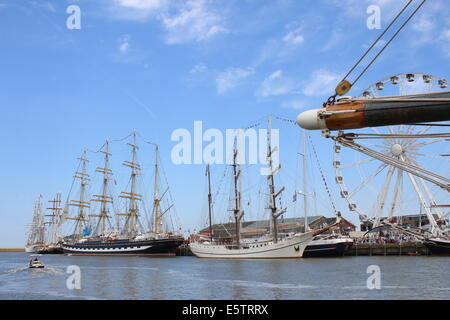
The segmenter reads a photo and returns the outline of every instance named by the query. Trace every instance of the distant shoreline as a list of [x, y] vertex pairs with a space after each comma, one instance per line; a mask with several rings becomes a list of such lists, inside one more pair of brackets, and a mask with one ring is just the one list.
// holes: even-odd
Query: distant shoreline
[[25, 252], [25, 249], [23, 248], [0, 248], [0, 252]]

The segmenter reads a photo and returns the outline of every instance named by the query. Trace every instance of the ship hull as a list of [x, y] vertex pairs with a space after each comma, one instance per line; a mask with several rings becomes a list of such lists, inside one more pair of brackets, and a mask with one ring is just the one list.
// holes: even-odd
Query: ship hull
[[59, 246], [53, 246], [49, 247], [45, 247], [37, 251], [37, 253], [42, 254], [63, 254], [63, 248]]
[[320, 239], [311, 241], [309, 245], [305, 249], [303, 256], [304, 258], [323, 257], [335, 257], [344, 256], [345, 254], [353, 244], [353, 241], [346, 239]]
[[36, 247], [32, 246], [26, 246], [25, 248], [25, 252], [28, 253], [36, 253], [37, 251]]
[[446, 240], [436, 239], [431, 239], [424, 241], [424, 245], [428, 248], [432, 255], [443, 255], [450, 256], [450, 241]]
[[184, 240], [183, 238], [172, 238], [168, 239], [159, 239], [134, 241], [126, 240], [119, 240], [107, 242], [93, 241], [88, 241], [81, 243], [63, 244], [63, 248], [64, 254], [71, 255], [109, 256], [149, 256], [158, 257], [175, 256], [175, 252], [178, 246], [182, 244]]
[[312, 239], [312, 233], [308, 233], [304, 234], [298, 234], [288, 238], [276, 242], [270, 241], [262, 242], [258, 242], [242, 245], [245, 246], [239, 249], [229, 245], [223, 245], [207, 244], [196, 242], [190, 244], [190, 249], [194, 255], [200, 258], [231, 259], [278, 259], [301, 258], [306, 247]]

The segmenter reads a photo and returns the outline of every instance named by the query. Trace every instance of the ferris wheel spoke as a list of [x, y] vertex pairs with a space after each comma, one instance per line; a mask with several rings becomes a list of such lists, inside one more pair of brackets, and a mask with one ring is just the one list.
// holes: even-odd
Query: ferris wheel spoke
[[366, 146], [377, 147], [383, 148], [386, 149], [390, 149], [390, 146], [383, 146], [370, 143], [366, 142], [368, 141], [361, 140], [360, 142], [359, 140], [359, 144]]
[[366, 159], [354, 162], [344, 166], [340, 166], [339, 168], [341, 169], [345, 169], [356, 166], [373, 161], [376, 160], [373, 158], [368, 158]]
[[393, 198], [392, 196], [390, 207], [389, 205], [388, 217], [391, 218], [393, 217], [397, 204], [397, 199], [399, 195], [399, 192], [403, 182], [403, 172], [402, 170], [397, 168], [397, 176], [396, 183], [394, 189]]
[[437, 142], [447, 141], [447, 138], [437, 138], [439, 139], [434, 139], [420, 143], [409, 146], [409, 148], [414, 150], [418, 148], [433, 144]]
[[406, 131], [406, 135], [407, 134], [409, 135], [413, 133], [415, 127], [411, 125], [409, 125]]
[[363, 181], [354, 189], [349, 193], [349, 197], [352, 197], [358, 192], [365, 186], [382, 171], [389, 165], [383, 163], [369, 176]]
[[381, 135], [382, 133], [379, 129], [375, 127], [371, 127], [371, 131], [372, 130], [376, 133]]
[[[435, 206], [437, 205], [437, 203], [432, 194], [430, 190], [424, 180], [425, 179], [419, 178], [418, 179], [419, 181], [422, 186], [422, 187], [426, 194], [430, 204], [430, 213], [433, 206], [433, 204], [440, 220], [443, 216], [443, 214], [439, 207]], [[416, 161], [412, 160], [412, 161], [405, 159], [405, 162], [410, 163], [414, 165], [418, 166], [418, 163]]]
[[384, 208], [389, 187], [391, 183], [392, 176], [395, 170], [395, 167], [391, 166], [388, 171], [387, 176], [386, 174], [386, 179], [383, 185], [382, 191], [377, 200], [377, 213], [376, 211], [377, 222], [379, 222], [379, 218], [380, 218]]
[[429, 158], [441, 160], [450, 162], [450, 160], [443, 156], [437, 156], [425, 154], [412, 151], [405, 151], [405, 153], [414, 154], [412, 155], [427, 157]]
[[376, 147], [386, 149], [391, 149], [391, 146], [389, 145], [390, 146], [386, 145], [373, 145]]

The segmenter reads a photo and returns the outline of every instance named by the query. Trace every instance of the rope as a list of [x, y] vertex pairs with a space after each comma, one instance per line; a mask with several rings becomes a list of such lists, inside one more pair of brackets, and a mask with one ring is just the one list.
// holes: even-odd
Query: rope
[[372, 60], [367, 66], [354, 81], [352, 84], [352, 86], [354, 85], [367, 70], [375, 61], [381, 54], [386, 48], [395, 38], [398, 34], [404, 27], [412, 18], [416, 13], [423, 5], [426, 1], [427, 0], [423, 0], [421, 3], [408, 18], [397, 31], [386, 44]]
[[390, 28], [395, 22], [403, 13], [411, 3], [414, 0], [409, 0], [409, 1], [397, 15], [391, 22], [389, 25], [370, 47], [356, 63], [350, 70], [343, 78], [342, 81], [344, 81], [353, 71], [367, 55], [379, 41]]
[[288, 118], [283, 116], [273, 115], [273, 116], [275, 119], [280, 120], [284, 122], [288, 122], [292, 124], [296, 125], [296, 124], [295, 120], [291, 119]]
[[318, 167], [323, 182], [334, 211], [337, 216], [339, 212], [337, 210], [335, 205], [330, 191], [324, 175], [319, 161], [318, 156], [313, 143], [311, 139], [310, 135], [308, 135], [309, 143], [311, 144]]
[[[412, 18], [423, 5], [427, 0], [423, 0], [420, 4], [412, 13], [383, 47], [364, 69], [350, 85], [352, 88], [362, 76], [371, 66], [381, 54], [389, 45], [396, 37], [399, 33]], [[404, 12], [409, 6], [413, 0], [409, 0], [409, 1], [402, 9], [383, 32], [363, 55], [355, 64], [345, 76], [340, 83], [342, 83], [354, 70], [375, 46], [379, 41], [397, 20]], [[336, 93], [329, 97], [324, 105], [334, 103], [335, 99], [338, 94]]]

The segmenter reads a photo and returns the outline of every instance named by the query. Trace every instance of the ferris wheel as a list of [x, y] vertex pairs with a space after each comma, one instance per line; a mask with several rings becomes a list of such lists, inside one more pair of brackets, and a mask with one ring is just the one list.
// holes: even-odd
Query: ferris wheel
[[[448, 222], [450, 203], [450, 134], [449, 121], [438, 124], [418, 124], [375, 127], [363, 130], [356, 130], [357, 144], [353, 142], [355, 138], [347, 139], [335, 139], [333, 163], [335, 178], [341, 197], [347, 201], [350, 211], [357, 213], [363, 223], [369, 223], [376, 228], [384, 218], [400, 220], [405, 216], [415, 216], [421, 220], [418, 224], [434, 233], [448, 232]], [[421, 94], [444, 92], [447, 86], [447, 80], [427, 74], [419, 73], [403, 73], [388, 77], [376, 82], [361, 93], [360, 98], [399, 97], [409, 95], [420, 98]], [[347, 132], [340, 131], [336, 137], [348, 135]], [[427, 220], [421, 218], [424, 213]]]

